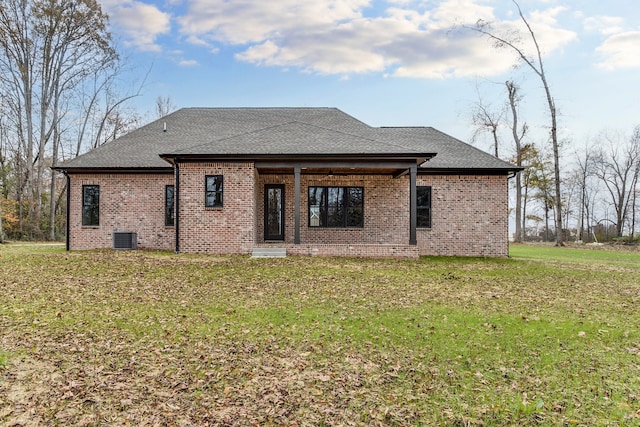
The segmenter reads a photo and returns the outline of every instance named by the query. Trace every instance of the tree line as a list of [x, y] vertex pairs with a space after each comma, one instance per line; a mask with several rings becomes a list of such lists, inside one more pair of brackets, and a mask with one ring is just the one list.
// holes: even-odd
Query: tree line
[[118, 88], [118, 80], [125, 70], [126, 63], [121, 60], [111, 35], [107, 28], [108, 18], [95, 0], [0, 0], [0, 221], [0, 240], [7, 236], [18, 239], [57, 239], [64, 231], [64, 197], [66, 180], [51, 170], [61, 160], [72, 158], [89, 149], [110, 141], [137, 125], [137, 116], [125, 110], [125, 101], [136, 95], [132, 92], [124, 93]]
[[[532, 72], [542, 85], [549, 121], [549, 136], [542, 142], [532, 140], [527, 123], [520, 118], [519, 104], [522, 100], [519, 84], [509, 79], [503, 85], [504, 102], [502, 107], [494, 108], [484, 102], [481, 96], [472, 108], [471, 120], [476, 134], [486, 133], [490, 135], [496, 157], [500, 157], [500, 146], [504, 140], [512, 141], [507, 146], [511, 156], [503, 157], [524, 169], [515, 176], [512, 185], [515, 194], [514, 213], [515, 232], [512, 239], [517, 242], [528, 240], [554, 241], [558, 246], [567, 241], [635, 240], [640, 199], [638, 186], [640, 175], [640, 124], [627, 135], [605, 130], [571, 154], [568, 159], [561, 156], [562, 144], [559, 138], [556, 107], [548, 80], [540, 47], [534, 30], [526, 18], [517, 1], [512, 0], [525, 30], [521, 33], [502, 33], [486, 22], [480, 21], [469, 29], [492, 41], [496, 49], [508, 49], [516, 54], [520, 65]], [[533, 48], [532, 56], [522, 47], [526, 39]], [[505, 138], [503, 129], [508, 130]]]

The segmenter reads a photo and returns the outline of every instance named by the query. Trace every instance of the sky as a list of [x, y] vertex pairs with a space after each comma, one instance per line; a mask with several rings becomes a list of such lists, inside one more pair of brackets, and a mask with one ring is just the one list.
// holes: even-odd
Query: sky
[[[372, 126], [431, 126], [467, 142], [474, 134], [471, 118], [474, 106], [481, 102], [497, 112], [508, 99], [504, 81], [513, 80], [521, 87], [520, 121], [527, 121], [533, 142], [544, 142], [548, 134], [549, 112], [540, 78], [518, 60], [511, 49], [498, 49], [487, 38], [470, 29], [480, 21], [491, 25], [491, 31], [517, 41], [527, 55], [536, 53], [515, 4], [507, 0], [98, 0], [110, 19], [110, 28], [123, 58], [134, 68], [129, 82], [132, 86], [145, 79], [142, 95], [134, 100], [138, 111], [152, 119], [156, 97], [169, 97], [175, 107], [336, 107]], [[570, 146], [580, 146], [604, 130], [614, 130], [629, 134], [640, 122], [640, 4], [635, 0], [518, 0], [519, 7], [536, 36], [542, 52], [545, 71], [559, 115], [560, 136]], [[480, 138], [475, 144], [489, 144]]]

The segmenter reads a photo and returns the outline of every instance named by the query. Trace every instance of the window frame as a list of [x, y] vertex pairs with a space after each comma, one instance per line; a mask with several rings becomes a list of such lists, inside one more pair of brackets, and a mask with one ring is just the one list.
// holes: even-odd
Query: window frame
[[[205, 175], [205, 208], [223, 208], [224, 204], [224, 179], [223, 175], [218, 174], [216, 175]], [[209, 190], [209, 179], [220, 179], [219, 189], [213, 190]], [[216, 202], [209, 205], [210, 195], [214, 196], [213, 198]], [[218, 195], [218, 197], [215, 196]]]
[[[91, 227], [95, 227], [100, 225], [100, 185], [90, 184], [92, 185], [82, 185], [82, 226]], [[94, 199], [91, 204], [87, 203], [87, 190], [93, 188], [97, 192], [91, 196]], [[96, 211], [91, 214], [92, 211]], [[95, 219], [95, 222], [92, 220]]]
[[[175, 226], [175, 185], [170, 184], [165, 186], [165, 226], [170, 227]], [[169, 197], [169, 191], [171, 188], [171, 197]], [[171, 205], [169, 205], [169, 199], [171, 199]]]
[[[432, 228], [433, 223], [432, 218], [432, 195], [433, 193], [432, 186], [423, 186], [416, 186], [417, 197], [416, 198], [416, 228], [427, 229]], [[422, 189], [428, 191], [427, 203], [420, 205], [421, 198], [419, 194]], [[420, 220], [423, 216], [419, 215], [421, 211], [426, 212], [426, 216], [428, 219], [426, 224], [421, 224]]]
[[[327, 228], [350, 229], [364, 228], [364, 186], [308, 186], [307, 191], [307, 224], [308, 228], [317, 229]], [[350, 220], [350, 212], [359, 212], [360, 219], [359, 223], [354, 225]], [[329, 194], [336, 190], [341, 194], [338, 200], [330, 205]], [[310, 194], [318, 191], [314, 189], [322, 189], [318, 203], [312, 205], [312, 200], [316, 198]], [[335, 224], [336, 215], [330, 215], [331, 211], [336, 212], [340, 212], [340, 224]], [[359, 202], [357, 198], [354, 206], [353, 190], [359, 192]], [[317, 221], [317, 225], [313, 223]]]

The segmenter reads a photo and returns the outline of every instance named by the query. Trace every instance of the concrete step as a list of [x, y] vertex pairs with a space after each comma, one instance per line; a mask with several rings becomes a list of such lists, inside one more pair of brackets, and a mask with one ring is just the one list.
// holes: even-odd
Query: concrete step
[[251, 257], [254, 258], [280, 257], [286, 257], [286, 248], [254, 248]]

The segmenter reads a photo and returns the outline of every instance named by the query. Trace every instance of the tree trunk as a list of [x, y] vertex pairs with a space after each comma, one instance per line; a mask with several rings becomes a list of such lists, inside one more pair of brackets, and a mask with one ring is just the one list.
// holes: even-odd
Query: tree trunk
[[544, 212], [545, 210], [545, 235], [544, 240], [548, 242], [550, 240], [549, 235], [549, 212], [550, 208], [545, 200]]
[[[49, 238], [52, 242], [56, 240], [55, 228], [56, 208], [56, 171], [52, 169], [51, 175], [49, 209]], [[58, 151], [59, 141], [60, 136], [56, 131], [53, 140], [53, 150], [52, 157], [53, 155], [52, 167], [57, 166]]]
[[[516, 149], [516, 162], [517, 166], [522, 166], [522, 154], [521, 137], [518, 132], [518, 115], [516, 103], [517, 95], [517, 87], [513, 82], [507, 81], [505, 84], [507, 88], [509, 97], [509, 102], [512, 114], [512, 133]], [[519, 242], [523, 241], [522, 232], [522, 191], [521, 172], [517, 172], [516, 177], [516, 195], [515, 218], [516, 229], [514, 241]], [[523, 126], [523, 137], [526, 131], [526, 126]]]
[[558, 213], [555, 220], [557, 230], [556, 235], [556, 246], [563, 246], [562, 225], [562, 205], [560, 181], [559, 142], [558, 144], [556, 110], [554, 101], [547, 80], [542, 59], [542, 54], [537, 39], [533, 30], [529, 24], [516, 0], [512, 0], [518, 10], [519, 16], [527, 28], [529, 34], [536, 50], [537, 62], [524, 52], [521, 48], [517, 46], [519, 40], [516, 36], [511, 40], [496, 35], [487, 30], [485, 21], [479, 20], [474, 30], [488, 37], [496, 42], [498, 46], [511, 48], [519, 57], [540, 79], [543, 85], [551, 119], [551, 124], [550, 137], [553, 147], [554, 176], [555, 180], [555, 208]]

